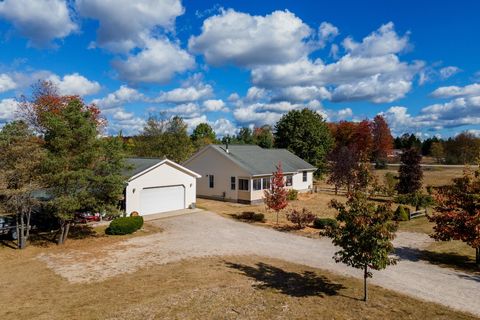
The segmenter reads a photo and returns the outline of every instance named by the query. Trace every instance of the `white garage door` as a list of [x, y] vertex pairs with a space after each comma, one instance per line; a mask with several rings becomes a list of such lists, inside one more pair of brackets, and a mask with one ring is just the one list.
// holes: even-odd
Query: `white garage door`
[[185, 208], [185, 190], [183, 186], [168, 186], [162, 187], [148, 188], [141, 190], [140, 201], [141, 215], [145, 215], [159, 213], [169, 211], [177, 210]]

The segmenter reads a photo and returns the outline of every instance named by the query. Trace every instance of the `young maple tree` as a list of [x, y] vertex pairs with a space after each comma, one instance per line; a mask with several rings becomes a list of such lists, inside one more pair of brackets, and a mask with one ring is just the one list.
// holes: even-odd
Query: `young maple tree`
[[392, 151], [393, 147], [393, 138], [391, 132], [387, 123], [381, 115], [377, 115], [374, 119], [372, 123], [373, 145], [372, 158], [377, 164], [386, 163], [388, 154]]
[[477, 267], [480, 267], [480, 169], [474, 174], [466, 170], [463, 177], [454, 179], [452, 185], [443, 186], [436, 189], [435, 199], [437, 204], [435, 208], [435, 213], [428, 217], [430, 221], [435, 223], [434, 232], [431, 236], [435, 239], [440, 241], [461, 240], [476, 250], [476, 261]]
[[367, 278], [372, 277], [372, 273], [368, 269], [379, 270], [384, 269], [389, 265], [397, 263], [395, 259], [389, 256], [394, 250], [392, 242], [395, 236], [398, 225], [392, 221], [393, 215], [389, 205], [377, 205], [368, 201], [365, 193], [359, 192], [351, 194], [346, 204], [341, 203], [336, 200], [332, 200], [331, 206], [338, 211], [336, 218], [339, 223], [337, 226], [328, 227], [325, 234], [331, 238], [334, 245], [341, 247], [334, 257], [335, 261], [344, 263], [349, 266], [364, 270], [364, 301], [367, 301]]
[[278, 226], [278, 217], [279, 211], [283, 209], [288, 205], [287, 196], [288, 191], [285, 187], [285, 183], [284, 178], [281, 161], [276, 167], [277, 170], [273, 173], [270, 189], [266, 189], [264, 192], [264, 201], [267, 207], [275, 211], [276, 213], [276, 223]]

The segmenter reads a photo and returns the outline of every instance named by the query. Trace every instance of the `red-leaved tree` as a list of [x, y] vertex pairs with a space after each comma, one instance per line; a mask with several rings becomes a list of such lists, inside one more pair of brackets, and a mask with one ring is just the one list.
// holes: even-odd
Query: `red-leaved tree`
[[373, 145], [372, 159], [378, 164], [387, 162], [387, 157], [393, 148], [393, 138], [391, 134], [390, 128], [385, 120], [381, 115], [377, 115], [374, 119], [372, 123]]
[[274, 210], [276, 213], [276, 222], [278, 225], [278, 217], [279, 211], [283, 209], [288, 205], [287, 196], [287, 189], [285, 188], [285, 184], [281, 161], [276, 167], [276, 172], [273, 172], [273, 175], [270, 189], [266, 189], [264, 192], [264, 201], [267, 207], [268, 208]]
[[476, 250], [476, 264], [480, 268], [480, 170], [473, 174], [465, 170], [464, 177], [453, 179], [453, 184], [437, 188], [435, 196], [437, 205], [435, 208], [436, 213], [429, 217], [430, 222], [435, 222], [433, 238], [440, 241], [459, 240], [463, 241]]

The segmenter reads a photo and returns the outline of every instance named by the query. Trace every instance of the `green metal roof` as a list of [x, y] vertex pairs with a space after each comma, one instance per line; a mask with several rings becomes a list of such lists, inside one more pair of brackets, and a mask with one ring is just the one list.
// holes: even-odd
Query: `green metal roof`
[[265, 149], [255, 145], [229, 145], [227, 154], [225, 145], [211, 145], [216, 149], [225, 155], [248, 172], [253, 176], [260, 175], [268, 175], [275, 171], [278, 164], [280, 161], [282, 164], [283, 172], [289, 173], [294, 172], [310, 170], [316, 170], [315, 167], [289, 151], [285, 149]]
[[126, 160], [127, 168], [123, 171], [123, 175], [129, 178], [130, 178], [162, 161], [163, 161], [163, 159], [155, 158], [127, 158]]

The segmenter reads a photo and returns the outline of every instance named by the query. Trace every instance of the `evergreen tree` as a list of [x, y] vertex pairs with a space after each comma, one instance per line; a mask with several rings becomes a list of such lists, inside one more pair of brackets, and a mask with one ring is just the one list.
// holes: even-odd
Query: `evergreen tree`
[[201, 148], [206, 145], [215, 143], [217, 142], [216, 135], [214, 131], [211, 126], [207, 123], [200, 123], [200, 124], [196, 126], [192, 133], [191, 138], [193, 144], [197, 150]]
[[420, 164], [422, 158], [417, 149], [411, 148], [412, 149], [405, 150], [401, 156], [401, 164], [399, 168], [399, 181], [397, 185], [397, 190], [399, 194], [412, 194], [418, 192], [422, 188], [423, 171]]

